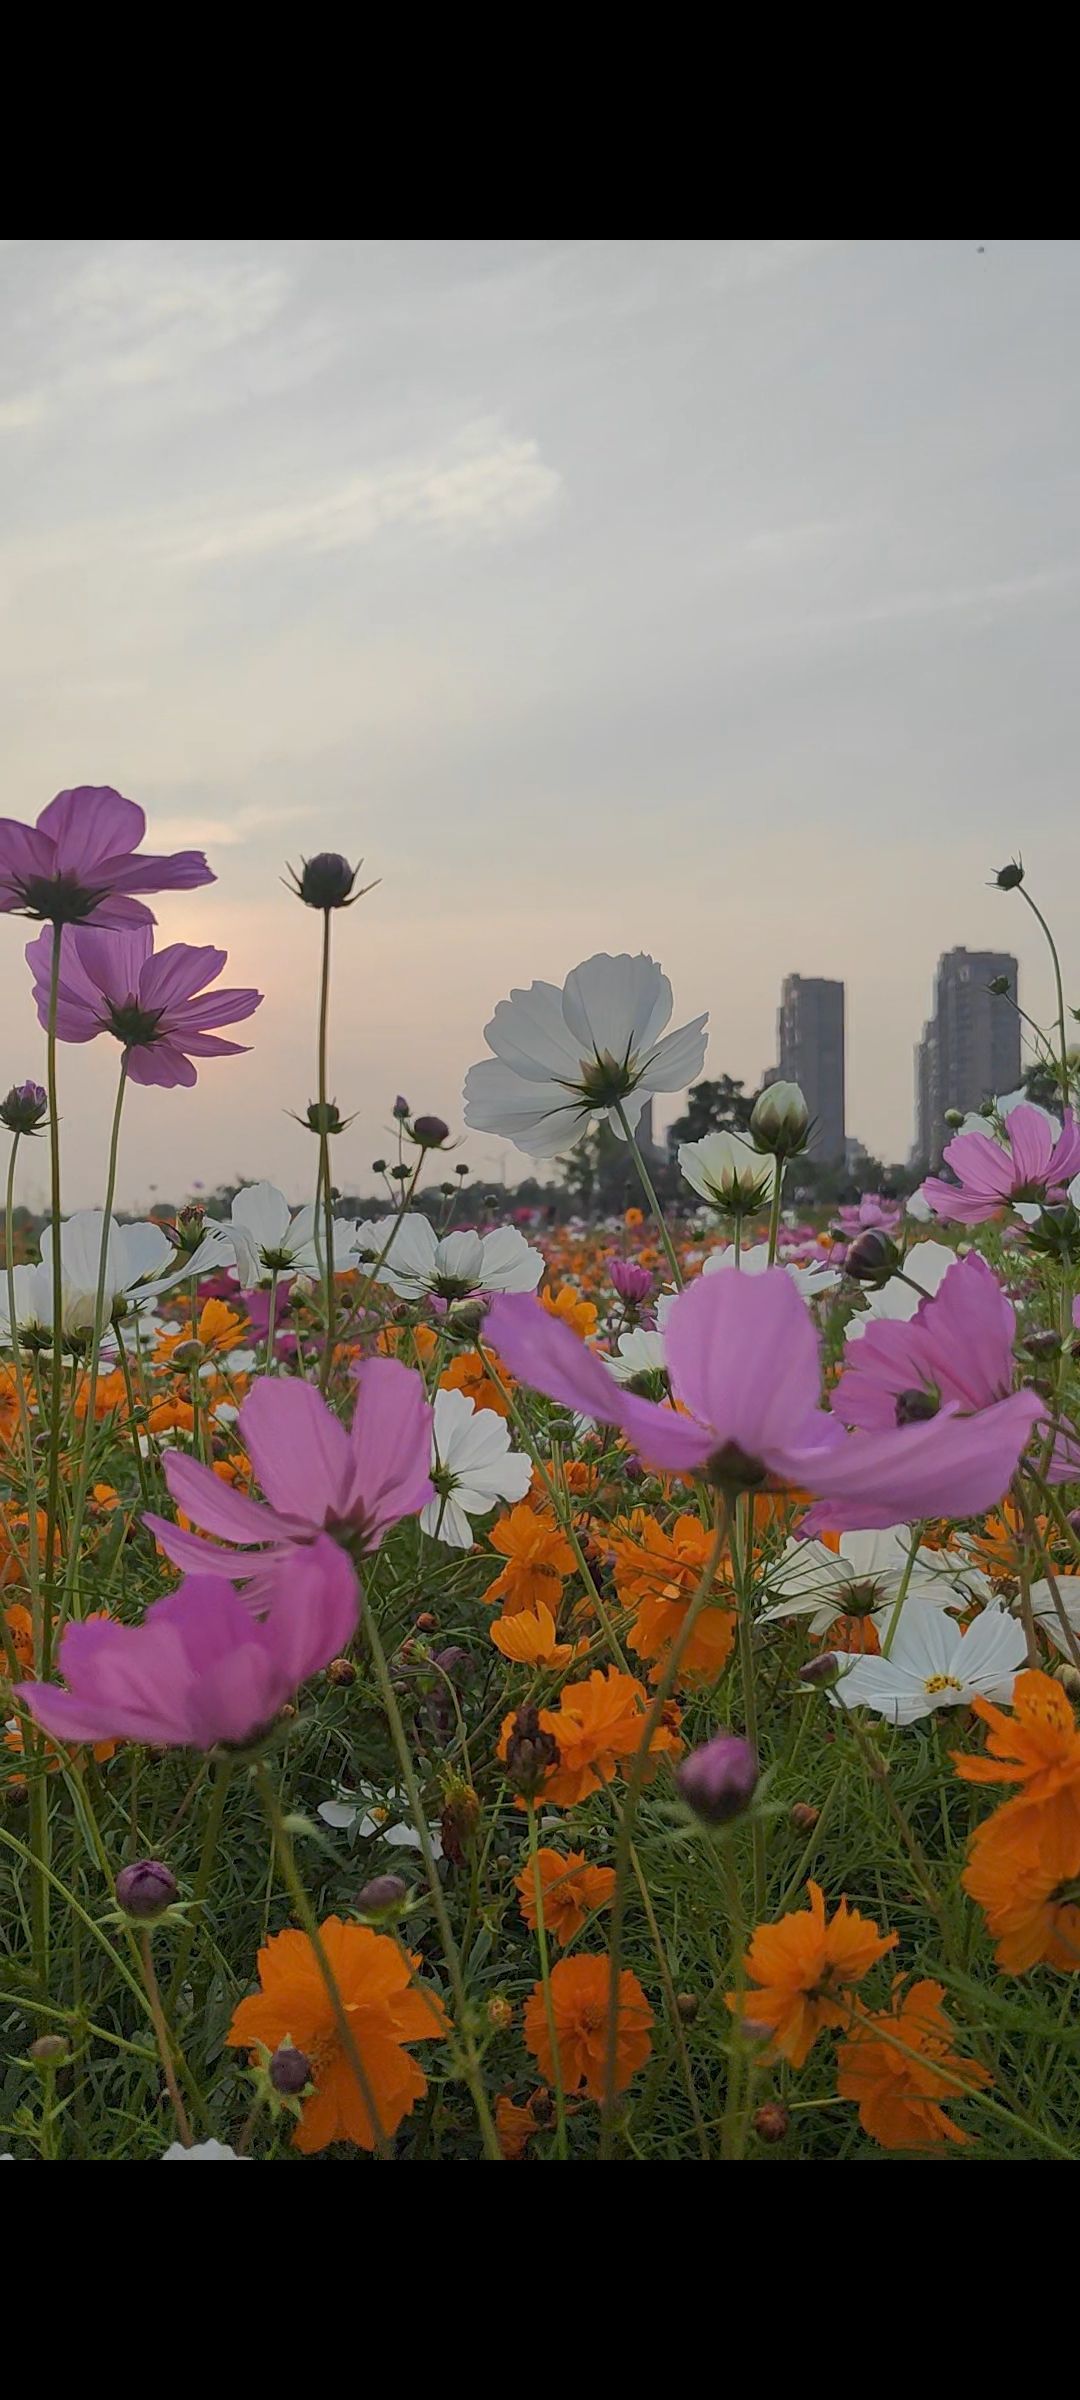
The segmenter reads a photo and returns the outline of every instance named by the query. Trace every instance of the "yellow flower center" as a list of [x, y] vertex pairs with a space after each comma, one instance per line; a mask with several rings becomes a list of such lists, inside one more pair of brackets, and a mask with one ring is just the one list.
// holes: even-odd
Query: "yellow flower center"
[[946, 1690], [962, 1691], [963, 1687], [959, 1680], [951, 1676], [940, 1674], [927, 1679], [924, 1684], [924, 1689], [928, 1695], [933, 1695]]

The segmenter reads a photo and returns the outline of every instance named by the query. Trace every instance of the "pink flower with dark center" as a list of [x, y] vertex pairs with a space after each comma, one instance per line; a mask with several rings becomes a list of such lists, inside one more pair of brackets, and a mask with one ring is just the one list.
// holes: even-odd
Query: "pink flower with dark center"
[[292, 1376], [260, 1378], [238, 1412], [238, 1434], [267, 1500], [259, 1502], [230, 1486], [196, 1460], [170, 1450], [163, 1462], [171, 1497], [202, 1533], [189, 1532], [151, 1513], [144, 1518], [168, 1558], [179, 1568], [251, 1585], [261, 1606], [265, 1568], [291, 1557], [327, 1532], [354, 1560], [376, 1549], [391, 1525], [418, 1512], [436, 1496], [429, 1472], [433, 1417], [422, 1378], [397, 1360], [373, 1359], [356, 1368], [357, 1403], [348, 1432], [312, 1385]]
[[938, 1218], [969, 1225], [991, 1220], [1017, 1204], [1045, 1205], [1064, 1198], [1064, 1188], [1080, 1166], [1080, 1129], [1072, 1109], [1067, 1110], [1061, 1130], [1039, 1107], [1021, 1104], [1002, 1121], [1002, 1140], [975, 1131], [960, 1134], [944, 1148], [944, 1160], [960, 1180], [957, 1187], [936, 1176], [927, 1178], [922, 1188], [923, 1196]]
[[876, 1229], [889, 1233], [895, 1232], [902, 1220], [903, 1211], [898, 1203], [884, 1199], [878, 1194], [868, 1193], [862, 1195], [856, 1204], [841, 1206], [837, 1214], [837, 1221], [844, 1234], [853, 1239], [866, 1229]]
[[251, 1017], [263, 996], [252, 988], [205, 989], [226, 967], [226, 951], [174, 943], [155, 953], [150, 925], [115, 931], [73, 927], [58, 936], [50, 926], [25, 947], [40, 1024], [48, 1026], [54, 939], [63, 943], [57, 998], [56, 1028], [59, 1039], [80, 1044], [108, 1032], [123, 1045], [128, 1077], [139, 1084], [169, 1087], [194, 1085], [198, 1075], [193, 1059], [242, 1054], [246, 1046], [219, 1038], [213, 1028]]
[[65, 1743], [123, 1740], [209, 1750], [218, 1744], [243, 1745], [265, 1731], [302, 1684], [344, 1649], [357, 1627], [357, 1583], [348, 1559], [334, 1541], [322, 1537], [278, 1570], [266, 1589], [267, 1612], [260, 1617], [214, 1575], [193, 1576], [150, 1608], [142, 1625], [131, 1627], [104, 1618], [69, 1624], [60, 1644], [58, 1664], [68, 1688], [32, 1681], [15, 1687], [15, 1694], [49, 1735]]
[[664, 1324], [665, 1350], [673, 1397], [684, 1413], [626, 1391], [569, 1328], [526, 1296], [496, 1296], [487, 1319], [490, 1342], [515, 1375], [572, 1409], [619, 1428], [643, 1460], [662, 1471], [701, 1476], [716, 1485], [750, 1490], [769, 1483], [822, 1495], [813, 1528], [887, 1526], [912, 1518], [970, 1514], [997, 1504], [1043, 1406], [1033, 1393], [1015, 1393], [976, 1415], [962, 1418], [955, 1403], [944, 1403], [932, 1422], [915, 1422], [874, 1433], [844, 1434], [837, 1418], [820, 1407], [820, 1340], [805, 1305], [782, 1268], [749, 1277], [731, 1268], [698, 1280], [676, 1299]]
[[201, 851], [186, 851], [164, 856], [138, 852], [147, 826], [143, 810], [110, 787], [78, 787], [60, 792], [41, 813], [34, 827], [13, 819], [0, 819], [0, 912], [17, 912], [58, 926], [89, 922], [105, 928], [152, 922], [152, 913], [131, 894], [195, 888], [216, 880]]

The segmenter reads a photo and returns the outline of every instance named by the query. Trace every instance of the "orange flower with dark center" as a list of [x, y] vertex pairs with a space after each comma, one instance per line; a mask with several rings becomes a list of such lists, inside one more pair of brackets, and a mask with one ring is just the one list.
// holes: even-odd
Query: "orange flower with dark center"
[[1005, 1972], [1021, 1975], [1040, 1962], [1070, 1973], [1080, 1969], [1080, 1817], [1053, 1804], [1046, 1809], [1026, 1808], [1013, 1802], [996, 1812], [976, 1831], [961, 1881], [968, 1894], [984, 1909], [988, 1930], [996, 1941], [995, 1962]]
[[598, 1319], [597, 1305], [586, 1299], [570, 1284], [564, 1283], [554, 1292], [548, 1287], [541, 1294], [541, 1303], [545, 1310], [565, 1323], [583, 1341], [595, 1332]]
[[[610, 1969], [606, 1955], [565, 1958], [553, 1967], [550, 1978], [551, 2003], [564, 2091], [574, 2091], [583, 2086], [595, 2101], [604, 2097], [609, 2014]], [[626, 1968], [619, 1975], [616, 2021], [616, 2091], [623, 2091], [650, 2055], [653, 2014], [638, 1978]], [[537, 2058], [541, 2073], [553, 2082], [555, 2069], [542, 1982], [536, 1983], [524, 2011], [524, 2036], [527, 2048]]]
[[988, 2069], [957, 2054], [952, 2046], [954, 2029], [941, 2006], [945, 1987], [927, 1978], [913, 1984], [901, 2002], [898, 1984], [894, 1986], [891, 2011], [861, 2018], [838, 2053], [838, 2096], [857, 2102], [861, 2128], [886, 2149], [915, 2148], [947, 2142], [966, 2145], [974, 2138], [953, 2123], [942, 2105], [993, 2081]]
[[520, 1503], [497, 1521], [489, 1535], [490, 1543], [508, 1561], [482, 1597], [491, 1604], [501, 1601], [507, 1615], [546, 1604], [555, 1613], [560, 1603], [564, 1578], [573, 1573], [576, 1564], [571, 1544], [550, 1514]]
[[556, 1669], [568, 1663], [574, 1655], [574, 1645], [557, 1641], [555, 1622], [550, 1610], [540, 1601], [533, 1610], [524, 1609], [498, 1617], [489, 1629], [491, 1640], [504, 1656], [514, 1663], [544, 1668]]
[[[556, 1740], [560, 1760], [543, 1786], [544, 1804], [571, 1807], [611, 1780], [621, 1763], [634, 1755], [641, 1741], [647, 1701], [644, 1687], [637, 1679], [610, 1667], [606, 1671], [594, 1670], [586, 1680], [564, 1686], [557, 1708], [540, 1711], [540, 1728]], [[678, 1736], [667, 1723], [658, 1724], [650, 1744], [651, 1757], [679, 1749]], [[500, 1755], [505, 1755], [505, 1745], [514, 1719], [505, 1720]]]
[[[587, 1865], [583, 1850], [564, 1855], [546, 1846], [537, 1850], [536, 1861], [541, 1883], [544, 1928], [562, 1946], [575, 1938], [590, 1915], [611, 1904], [616, 1879], [614, 1869]], [[533, 1864], [531, 1858], [515, 1880], [524, 1921], [536, 1930], [537, 1910]]]
[[220, 1299], [210, 1299], [203, 1306], [196, 1327], [190, 1320], [175, 1330], [160, 1337], [154, 1353], [155, 1363], [168, 1364], [178, 1346], [197, 1341], [207, 1355], [218, 1354], [240, 1347], [247, 1328], [248, 1319]]
[[827, 2027], [844, 2027], [850, 2022], [851, 2008], [844, 1997], [879, 1960], [897, 1945], [897, 1933], [882, 1934], [874, 1921], [851, 1909], [844, 1897], [830, 1920], [826, 1918], [824, 1896], [819, 1886], [809, 1881], [810, 1909], [787, 1913], [775, 1923], [757, 1926], [744, 1962], [747, 1975], [761, 1989], [726, 1997], [729, 2009], [772, 2031], [768, 2055], [779, 2054], [799, 2068], [805, 2061], [819, 2033]]
[[967, 1781], [982, 1784], [1007, 1783], [1022, 1787], [1014, 1799], [996, 1812], [1001, 1838], [1008, 1839], [1010, 1825], [1020, 1812], [1053, 1804], [1056, 1813], [1080, 1824], [1080, 1733], [1067, 1697], [1060, 1684], [1040, 1670], [1025, 1670], [1016, 1677], [1011, 1713], [979, 1695], [972, 1702], [973, 1711], [989, 1727], [986, 1756], [951, 1753], [957, 1774]]
[[[375, 2147], [375, 2134], [360, 2086], [343, 2044], [312, 1945], [304, 1932], [290, 1928], [269, 1939], [257, 1956], [261, 1991], [239, 2003], [225, 2040], [232, 2046], [249, 2048], [262, 2043], [272, 2053], [288, 2038], [309, 2060], [314, 2091], [304, 2103], [293, 2139], [297, 2149], [310, 2154], [342, 2139], [368, 2150]], [[367, 1928], [330, 1916], [319, 1929], [384, 2133], [389, 2137], [427, 2091], [426, 2076], [405, 2045], [437, 2037], [445, 2031], [445, 2014], [435, 1992], [419, 1991], [410, 1980], [409, 1963], [394, 1941]]]

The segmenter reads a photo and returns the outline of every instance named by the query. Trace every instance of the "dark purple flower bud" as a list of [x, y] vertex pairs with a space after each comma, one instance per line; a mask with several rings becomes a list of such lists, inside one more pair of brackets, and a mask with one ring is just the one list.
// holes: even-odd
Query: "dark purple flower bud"
[[1004, 975], [1000, 975], [991, 978], [987, 987], [992, 996], [1008, 996], [1010, 989], [1008, 977]]
[[1038, 1361], [1052, 1359], [1060, 1353], [1062, 1346], [1062, 1338], [1053, 1328], [1037, 1330], [1027, 1336], [1022, 1347], [1030, 1357]]
[[353, 867], [340, 853], [319, 853], [309, 860], [303, 861], [299, 877], [294, 876], [294, 888], [305, 904], [319, 910], [335, 909], [348, 904], [359, 867]]
[[386, 1173], [387, 1163], [385, 1159], [380, 1158], [372, 1163], [371, 1170], [372, 1174], [381, 1175]]
[[384, 1874], [373, 1878], [358, 1893], [353, 1905], [357, 1914], [372, 1918], [390, 1918], [398, 1914], [408, 1895], [408, 1887], [401, 1878], [392, 1874]]
[[900, 1255], [896, 1246], [886, 1234], [877, 1228], [870, 1228], [858, 1236], [848, 1249], [845, 1261], [845, 1272], [848, 1277], [872, 1287], [880, 1287], [894, 1274], [900, 1265]]
[[311, 2063], [302, 2051], [290, 2045], [281, 2045], [271, 2056], [267, 2070], [272, 2087], [283, 2097], [297, 2097], [311, 2081]]
[[177, 1897], [178, 1887], [175, 1877], [167, 1866], [155, 1860], [143, 1859], [122, 1868], [116, 1879], [116, 1897], [119, 1906], [127, 1916], [149, 1922], [164, 1913]]
[[653, 1290], [653, 1277], [649, 1272], [634, 1261], [613, 1256], [609, 1262], [610, 1281], [623, 1302], [640, 1307], [650, 1298]]
[[12, 1133], [31, 1134], [39, 1129], [48, 1112], [47, 1092], [40, 1085], [29, 1081], [11, 1089], [0, 1105], [0, 1120]]
[[804, 1664], [799, 1670], [799, 1681], [811, 1687], [827, 1687], [837, 1684], [843, 1671], [840, 1660], [835, 1653], [824, 1653]]
[[412, 1120], [411, 1130], [413, 1137], [423, 1149], [433, 1149], [442, 1147], [449, 1138], [449, 1126], [435, 1115], [421, 1115]]
[[750, 1805], [759, 1779], [759, 1763], [754, 1749], [744, 1737], [720, 1729], [708, 1742], [689, 1754], [677, 1771], [676, 1780], [681, 1796], [694, 1813], [710, 1824], [722, 1826], [745, 1812]]
[[997, 872], [993, 880], [997, 888], [1004, 890], [1011, 890], [1019, 887], [1024, 882], [1024, 871], [1022, 859], [1011, 860]]
[[898, 1427], [931, 1420], [939, 1411], [941, 1403], [940, 1394], [936, 1389], [924, 1387], [912, 1387], [898, 1393], [895, 1404], [895, 1420]]
[[533, 1706], [525, 1706], [517, 1711], [508, 1739], [505, 1757], [507, 1780], [516, 1793], [527, 1801], [535, 1800], [552, 1768], [558, 1764], [559, 1750], [555, 1738], [540, 1727], [539, 1712]]
[[397, 1121], [404, 1122], [410, 1114], [410, 1106], [406, 1098], [399, 1094], [394, 1101], [392, 1114]]

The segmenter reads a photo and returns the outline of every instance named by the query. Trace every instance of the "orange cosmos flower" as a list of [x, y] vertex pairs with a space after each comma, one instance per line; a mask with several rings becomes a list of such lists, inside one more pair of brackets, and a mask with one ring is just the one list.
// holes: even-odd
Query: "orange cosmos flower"
[[[668, 1531], [648, 1511], [634, 1510], [629, 1518], [616, 1522], [609, 1537], [616, 1588], [624, 1604], [637, 1610], [626, 1637], [629, 1648], [651, 1663], [649, 1682], [659, 1682], [670, 1646], [682, 1628], [687, 1604], [699, 1585], [711, 1545], [712, 1533], [693, 1512], [682, 1513]], [[730, 1606], [706, 1608], [700, 1617], [681, 1665], [680, 1685], [715, 1681], [727, 1662], [735, 1637], [735, 1616]]]
[[[543, 1788], [544, 1804], [571, 1807], [612, 1779], [620, 1763], [633, 1755], [640, 1744], [647, 1697], [640, 1681], [609, 1666], [606, 1671], [594, 1670], [586, 1680], [564, 1686], [557, 1709], [540, 1711], [540, 1727], [557, 1741], [560, 1759]], [[668, 1724], [660, 1722], [650, 1744], [651, 1755], [679, 1749], [678, 1737]], [[506, 1720], [504, 1742], [513, 1719]]]
[[557, 1642], [555, 1620], [544, 1602], [538, 1602], [534, 1610], [521, 1610], [501, 1616], [489, 1628], [491, 1640], [504, 1656], [515, 1663], [554, 1669], [567, 1664], [574, 1655], [574, 1644]]
[[994, 1813], [1004, 1826], [991, 1817], [977, 1831], [960, 1882], [985, 1911], [988, 1930], [996, 1941], [995, 1961], [1002, 1971], [1020, 1975], [1041, 1962], [1070, 1973], [1080, 1969], [1080, 1817], [1058, 1810], [1018, 1809], [1015, 1802]]
[[631, 1206], [624, 1213], [624, 1224], [627, 1228], [635, 1229], [641, 1226], [644, 1221], [643, 1211], [639, 1207]]
[[[550, 1979], [552, 2009], [564, 2090], [573, 2091], [583, 2086], [593, 2100], [604, 2097], [610, 1972], [607, 1955], [566, 1958], [553, 1967]], [[640, 1982], [629, 1969], [619, 1975], [616, 2050], [616, 2091], [623, 2091], [650, 2055], [653, 2015]], [[524, 2011], [524, 2036], [527, 2048], [537, 2059], [542, 2073], [553, 2081], [555, 2070], [542, 1983], [536, 1983]]]
[[727, 2007], [772, 2030], [769, 2055], [779, 2054], [800, 2068], [823, 2028], [848, 2025], [851, 2011], [841, 1998], [898, 1942], [897, 1934], [882, 1934], [876, 1924], [841, 1901], [831, 1920], [826, 1920], [823, 1892], [815, 1882], [809, 1881], [810, 1910], [794, 1911], [756, 1929], [744, 1962], [747, 1975], [761, 1988], [744, 1995], [727, 1995]]
[[191, 1404], [183, 1400], [163, 1398], [155, 1402], [148, 1411], [147, 1422], [148, 1430], [155, 1435], [161, 1435], [172, 1431], [194, 1432], [194, 1416]]
[[[446, 1390], [461, 1390], [477, 1409], [488, 1408], [507, 1420], [510, 1412], [507, 1400], [486, 1371], [483, 1358], [474, 1350], [458, 1355], [439, 1378], [439, 1388]], [[493, 1351], [490, 1355], [494, 1367], [504, 1384], [510, 1387], [513, 1380]]]
[[[518, 2160], [523, 2156], [529, 2140], [542, 2128], [542, 2124], [551, 2115], [551, 2106], [547, 2092], [541, 2086], [524, 2105], [516, 2103], [509, 2092], [496, 2097], [494, 2114], [496, 2133], [503, 2159]], [[538, 2102], [544, 2106], [546, 2113], [544, 2121], [536, 2112]]]
[[[575, 1938], [589, 1915], [610, 1905], [616, 1880], [614, 1869], [587, 1865], [583, 1850], [563, 1855], [546, 1846], [536, 1853], [541, 1883], [544, 1927], [561, 1946]], [[538, 1924], [532, 1859], [515, 1880], [524, 1921], [534, 1930]]]
[[952, 2048], [953, 2027], [941, 2006], [945, 1987], [926, 1978], [912, 1985], [901, 2003], [898, 1984], [894, 1986], [891, 2011], [861, 2018], [838, 2053], [838, 2096], [856, 2101], [862, 2129], [887, 2150], [972, 2141], [973, 2137], [953, 2124], [941, 2103], [992, 2082], [988, 2069], [961, 2057]]
[[438, 1338], [434, 1330], [426, 1325], [406, 1326], [389, 1325], [381, 1328], [376, 1337], [375, 1349], [383, 1355], [403, 1355], [407, 1363], [426, 1363], [435, 1353]]
[[584, 1340], [595, 1332], [598, 1316], [596, 1305], [584, 1298], [571, 1284], [563, 1283], [554, 1294], [549, 1287], [541, 1293], [541, 1303], [545, 1310], [569, 1326], [580, 1339]]
[[561, 1598], [563, 1579], [574, 1572], [576, 1562], [570, 1544], [550, 1513], [519, 1503], [496, 1522], [489, 1536], [492, 1545], [508, 1562], [483, 1595], [488, 1604], [502, 1600], [507, 1615], [546, 1604], [557, 1610]]
[[5, 1610], [4, 1614], [12, 1648], [24, 1673], [32, 1675], [34, 1671], [34, 1657], [33, 1626], [30, 1612], [23, 1604], [14, 1604]]
[[[99, 1374], [95, 1389], [95, 1420], [100, 1420], [115, 1411], [119, 1415], [124, 1416], [127, 1410], [126, 1389], [122, 1372], [117, 1368], [106, 1374]], [[90, 1379], [87, 1374], [80, 1378], [75, 1394], [74, 1407], [76, 1417], [81, 1420], [86, 1418], [89, 1405]]]
[[[358, 2082], [339, 2037], [333, 2011], [308, 1935], [289, 1928], [268, 1940], [258, 1953], [260, 1992], [239, 2003], [226, 2037], [229, 2045], [248, 2048], [261, 2043], [273, 2053], [288, 2036], [310, 2062], [314, 2093], [305, 2101], [293, 2139], [297, 2149], [310, 2154], [342, 2139], [372, 2150], [376, 2138]], [[418, 1991], [410, 1981], [407, 1959], [390, 1938], [332, 1915], [319, 1928], [370, 2086], [383, 2131], [390, 2136], [427, 2090], [426, 2077], [404, 2045], [438, 2036], [445, 2028], [445, 2015], [436, 1994]]]
[[220, 1299], [210, 1299], [203, 1305], [196, 1328], [191, 1321], [160, 1337], [154, 1353], [155, 1362], [167, 1365], [178, 1346], [196, 1340], [207, 1354], [221, 1353], [239, 1347], [247, 1326], [247, 1318]]
[[1057, 1813], [1080, 1821], [1080, 1734], [1063, 1687], [1041, 1670], [1025, 1670], [1016, 1677], [1011, 1713], [977, 1695], [971, 1706], [988, 1727], [987, 1756], [952, 1754], [957, 1773], [964, 1779], [978, 1784], [1011, 1783], [1022, 1787], [1014, 1799], [996, 1812], [1005, 1839], [1015, 1815], [1021, 1811], [1054, 1803]]

